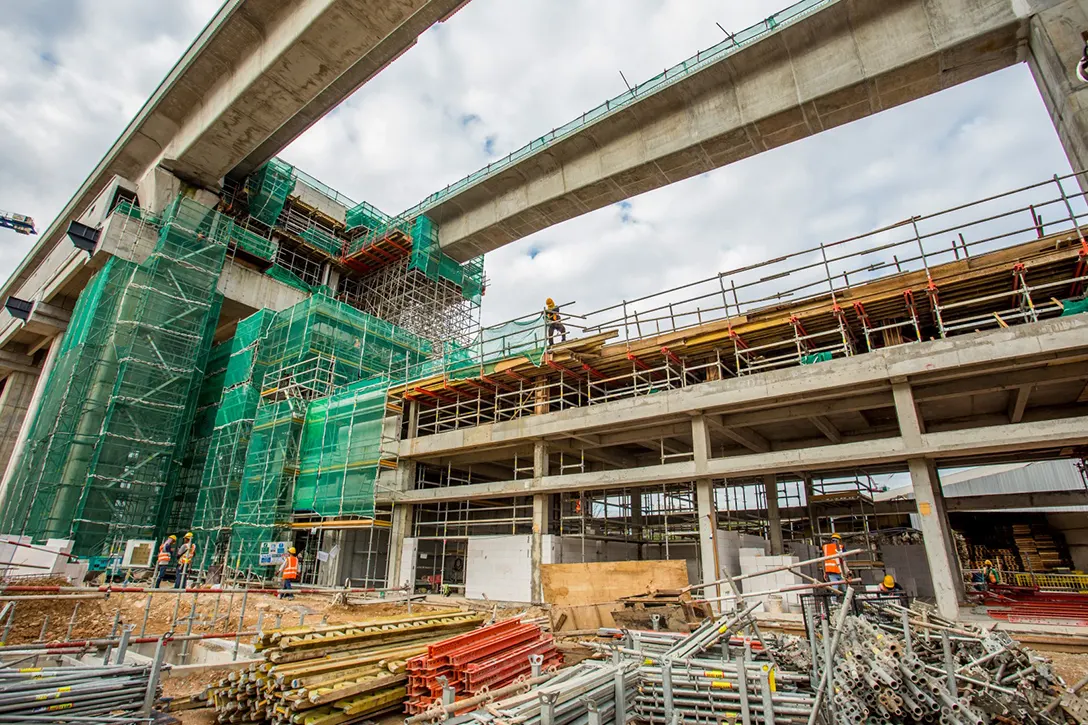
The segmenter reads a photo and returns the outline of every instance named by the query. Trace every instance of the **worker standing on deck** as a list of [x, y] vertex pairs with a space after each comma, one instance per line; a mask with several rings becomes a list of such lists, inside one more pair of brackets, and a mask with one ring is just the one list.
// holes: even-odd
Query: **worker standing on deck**
[[567, 331], [565, 326], [561, 321], [558, 307], [552, 298], [547, 298], [545, 305], [545, 317], [547, 324], [547, 328], [548, 342], [549, 346], [554, 345], [554, 337], [556, 333], [561, 334], [561, 342], [566, 342]]
[[[292, 590], [292, 582], [298, 578], [299, 570], [299, 565], [295, 547], [289, 547], [287, 555], [281, 563], [278, 572], [283, 580], [282, 590]], [[278, 595], [279, 598], [294, 598], [290, 591], [285, 591]]]
[[157, 557], [154, 584], [154, 588], [158, 589], [166, 573], [166, 570], [170, 563], [173, 555], [173, 547], [176, 541], [176, 535], [169, 535], [161, 544]]
[[181, 589], [185, 588], [187, 577], [189, 573], [191, 564], [195, 557], [197, 548], [193, 540], [193, 532], [187, 532], [183, 542], [178, 551], [178, 570], [174, 586]]
[[[844, 549], [841, 535], [837, 533], [832, 533], [830, 542], [823, 545], [823, 557], [835, 557], [826, 559], [824, 563], [825, 580], [829, 582], [841, 582], [846, 579], [849, 571], [844, 558], [840, 556]], [[833, 588], [844, 594], [844, 588], [839, 586]]]

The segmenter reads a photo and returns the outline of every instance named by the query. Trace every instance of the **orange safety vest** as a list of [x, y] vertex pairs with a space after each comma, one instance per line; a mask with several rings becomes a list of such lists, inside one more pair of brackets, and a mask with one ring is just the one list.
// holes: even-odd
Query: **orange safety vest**
[[[839, 557], [838, 558], [828, 559], [824, 562], [825, 573], [829, 573], [842, 574]], [[823, 556], [827, 557], [840, 553], [842, 549], [839, 544], [832, 542], [823, 545]]]
[[170, 540], [168, 539], [161, 544], [157, 558], [157, 563], [161, 565], [164, 564], [169, 564], [171, 557], [171, 552], [169, 548], [170, 544]]
[[182, 545], [182, 549], [179, 553], [179, 562], [184, 565], [188, 565], [195, 557], [197, 550], [195, 543], [190, 542]]
[[282, 574], [284, 580], [295, 580], [298, 576], [298, 561], [297, 556], [288, 554], [286, 558]]

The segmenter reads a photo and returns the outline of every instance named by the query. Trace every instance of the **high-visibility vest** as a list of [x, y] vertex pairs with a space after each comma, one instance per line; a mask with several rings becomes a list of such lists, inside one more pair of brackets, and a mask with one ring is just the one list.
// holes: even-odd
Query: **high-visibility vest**
[[195, 543], [189, 542], [183, 544], [179, 552], [179, 562], [184, 565], [188, 565], [195, 557], [197, 549]]
[[298, 578], [298, 560], [296, 556], [288, 554], [285, 560], [282, 575], [285, 580], [293, 580]]
[[157, 558], [157, 563], [161, 565], [164, 564], [169, 564], [171, 559], [170, 540], [168, 539], [161, 544]]
[[[841, 574], [840, 558], [832, 558], [825, 560], [824, 565], [825, 573], [830, 573]], [[840, 545], [834, 542], [823, 544], [823, 556], [827, 557], [836, 555], [842, 551]]]

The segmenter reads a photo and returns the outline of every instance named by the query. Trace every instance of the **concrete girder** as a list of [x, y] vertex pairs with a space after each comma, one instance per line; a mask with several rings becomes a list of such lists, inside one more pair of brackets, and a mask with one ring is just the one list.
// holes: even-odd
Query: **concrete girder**
[[645, 192], [711, 170], [922, 97], [1026, 60], [1027, 15], [1053, 3], [1024, 0], [850, 0], [831, 4], [677, 80], [624, 105], [456, 191], [422, 207], [439, 225], [442, 251], [464, 261], [571, 218]]
[[497, 496], [526, 495], [535, 493], [626, 488], [649, 485], [688, 482], [701, 478], [729, 479], [791, 472], [799, 470], [813, 472], [898, 463], [912, 459], [961, 460], [968, 457], [1022, 451], [1047, 450], [1088, 444], [1088, 415], [1061, 419], [909, 435], [910, 440], [900, 436], [876, 440], [827, 445], [809, 448], [709, 459], [705, 471], [697, 470], [696, 462], [667, 463], [635, 469], [549, 476], [538, 481], [520, 480], [411, 491], [400, 494], [399, 500], [411, 502], [464, 500]]

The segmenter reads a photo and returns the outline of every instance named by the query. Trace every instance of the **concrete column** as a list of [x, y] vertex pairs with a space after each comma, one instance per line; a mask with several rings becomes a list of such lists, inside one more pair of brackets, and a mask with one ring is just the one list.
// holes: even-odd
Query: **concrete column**
[[[62, 335], [57, 335], [50, 343], [41, 369], [34, 384], [32, 393], [18, 424], [18, 433], [11, 448], [0, 461], [6, 461], [3, 477], [0, 481], [0, 508], [4, 505], [10, 483], [18, 469], [18, 463], [24, 452], [31, 427], [40, 405], [49, 376], [53, 369], [61, 346]], [[0, 426], [6, 426], [8, 413], [6, 404], [0, 399]], [[5, 388], [5, 398], [8, 393]]]
[[[942, 616], [953, 619], [957, 619], [959, 602], [963, 594], [958, 563], [935, 463], [918, 457], [908, 460], [915, 498], [917, 504], [923, 539], [939, 610]], [[924, 423], [918, 412], [910, 386], [907, 382], [893, 383], [893, 394], [901, 435], [908, 447], [917, 448], [921, 446], [921, 438], [924, 433]]]
[[644, 538], [642, 500], [642, 488], [630, 490], [630, 527], [634, 535], [638, 540], [636, 547], [638, 560], [642, 560], [644, 546], [642, 542]]
[[763, 477], [767, 506], [767, 516], [769, 532], [771, 555], [782, 555], [784, 551], [784, 546], [776, 476], [771, 474]]
[[950, 529], [947, 524], [947, 514], [935, 464], [925, 459], [911, 459], [908, 463], [923, 536], [927, 559], [936, 596], [937, 607], [941, 616], [951, 619], [957, 619], [959, 602], [963, 594], [960, 572]]
[[819, 546], [821, 542], [819, 541], [818, 522], [813, 503], [814, 489], [813, 481], [811, 475], [805, 474], [803, 480], [807, 514], [809, 522], [811, 537], [813, 545]]
[[[543, 602], [542, 575], [541, 569], [543, 562], [543, 536], [548, 533], [550, 508], [548, 494], [536, 494], [533, 498], [533, 510], [531, 548], [531, 595], [534, 602]], [[543, 441], [534, 441], [534, 472], [533, 481], [534, 487], [538, 485], [544, 477], [548, 476], [549, 463], [547, 442]]]
[[[1088, 84], [1077, 78], [1076, 67], [1083, 54], [1084, 44], [1081, 33], [1088, 30], [1088, 0], [1069, 0], [1033, 16], [1030, 22], [1028, 64], [1070, 163], [1075, 172], [1088, 169]], [[1079, 177], [1081, 190], [1088, 190], [1088, 185], [1084, 177]], [[1071, 188], [1066, 193], [1073, 193], [1077, 189]]]
[[696, 480], [696, 499], [699, 530], [701, 581], [705, 582], [714, 581], [720, 577], [716, 548], [716, 510], [713, 483], [711, 479]]
[[386, 586], [392, 588], [398, 587], [409, 582], [402, 581], [401, 561], [403, 553], [404, 541], [411, 531], [413, 507], [411, 504], [395, 504], [392, 513], [392, 521], [387, 558]]

